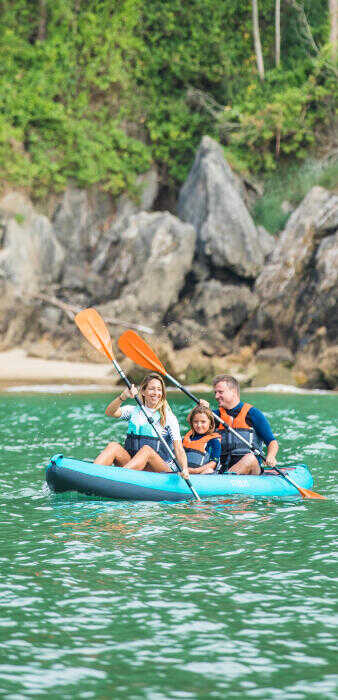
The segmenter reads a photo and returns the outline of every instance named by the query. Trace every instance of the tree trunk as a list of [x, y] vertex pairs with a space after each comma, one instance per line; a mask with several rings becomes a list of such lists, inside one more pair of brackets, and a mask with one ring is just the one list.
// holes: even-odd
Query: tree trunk
[[332, 55], [332, 59], [336, 60], [338, 56], [338, 0], [329, 0], [329, 5], [330, 27], [330, 40]]
[[254, 44], [256, 57], [257, 67], [260, 79], [263, 81], [264, 79], [264, 66], [262, 52], [260, 37], [259, 27], [258, 12], [258, 0], [252, 0], [252, 8], [253, 26], [253, 30]]
[[47, 7], [46, 0], [39, 0], [39, 18], [38, 37], [37, 35], [38, 40], [43, 41], [46, 39], [47, 19]]
[[275, 62], [277, 69], [280, 64], [280, 43], [281, 39], [280, 30], [280, 12], [281, 0], [276, 0], [275, 3]]

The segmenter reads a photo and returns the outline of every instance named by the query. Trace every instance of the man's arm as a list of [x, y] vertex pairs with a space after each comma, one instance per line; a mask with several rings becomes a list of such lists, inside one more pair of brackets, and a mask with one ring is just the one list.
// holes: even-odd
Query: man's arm
[[275, 467], [277, 462], [276, 457], [279, 447], [278, 443], [276, 439], [274, 439], [268, 444], [267, 449], [267, 453], [265, 461], [266, 465], [273, 467]]
[[276, 466], [276, 457], [279, 447], [278, 443], [273, 433], [269, 422], [263, 413], [258, 408], [253, 407], [249, 410], [248, 415], [253, 427], [259, 436], [267, 446], [267, 453], [265, 463], [269, 466], [273, 467]]

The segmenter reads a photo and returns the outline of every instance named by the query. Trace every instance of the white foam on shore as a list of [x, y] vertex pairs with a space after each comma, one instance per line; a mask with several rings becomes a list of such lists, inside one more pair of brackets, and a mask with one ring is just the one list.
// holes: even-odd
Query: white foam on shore
[[91, 392], [104, 392], [108, 393], [117, 390], [116, 387], [109, 388], [108, 386], [89, 384], [91, 385], [54, 384], [56, 385], [50, 384], [46, 385], [27, 385], [6, 387], [2, 390], [5, 392], [13, 392], [20, 393], [24, 392], [29, 393], [68, 393]]
[[[106, 393], [117, 392], [123, 389], [125, 385], [114, 385], [114, 386], [90, 384], [86, 385], [82, 384], [32, 384], [28, 385], [20, 385], [1, 388], [0, 392], [11, 393], [52, 393], [59, 394], [63, 393], [100, 392]], [[244, 387], [243, 390], [246, 393], [250, 392], [254, 393], [259, 392], [273, 393], [308, 394], [329, 394], [336, 393], [331, 390], [309, 389], [303, 389], [292, 385], [276, 384], [271, 384], [261, 387]], [[200, 393], [211, 393], [212, 390], [206, 384], [186, 386], [190, 391]], [[168, 386], [167, 391], [178, 392], [178, 388]]]
[[310, 394], [329, 394], [333, 393], [329, 390], [311, 389], [303, 389], [292, 385], [276, 384], [270, 384], [263, 387], [252, 387], [243, 389], [243, 391], [248, 392], [259, 392], [282, 393]]

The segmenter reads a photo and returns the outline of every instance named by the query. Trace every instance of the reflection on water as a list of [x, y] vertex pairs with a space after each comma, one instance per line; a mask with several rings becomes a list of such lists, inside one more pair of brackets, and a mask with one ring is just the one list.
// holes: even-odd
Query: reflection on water
[[[0, 403], [3, 454], [0, 521], [0, 695], [11, 700], [28, 697], [75, 698], [143, 698], [154, 700], [173, 698], [252, 698], [271, 699], [337, 698], [336, 651], [336, 511], [336, 422], [337, 396], [268, 396], [249, 398], [267, 412], [281, 441], [283, 462], [307, 461], [315, 478], [314, 488], [330, 497], [327, 501], [287, 501], [234, 497], [182, 503], [122, 503], [67, 494], [52, 496], [43, 482], [42, 464], [55, 452], [91, 459], [112, 435], [112, 426], [102, 415], [107, 396], [7, 396]], [[189, 404], [175, 398], [183, 432]], [[124, 427], [119, 423], [115, 434], [121, 439]]]

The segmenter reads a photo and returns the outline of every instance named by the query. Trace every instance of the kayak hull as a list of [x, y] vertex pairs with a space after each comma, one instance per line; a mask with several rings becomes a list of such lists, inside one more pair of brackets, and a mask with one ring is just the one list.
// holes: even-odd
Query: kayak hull
[[[179, 475], [174, 473], [157, 473], [124, 469], [115, 466], [105, 467], [92, 462], [65, 457], [60, 454], [52, 457], [46, 471], [46, 480], [49, 487], [54, 493], [74, 492], [116, 500], [149, 501], [169, 501], [173, 502], [184, 501], [193, 497], [189, 487]], [[268, 470], [262, 476], [229, 474], [191, 475], [191, 482], [201, 498], [234, 495], [241, 495], [261, 497], [300, 497], [299, 491], [285, 479], [272, 470]], [[313, 484], [313, 477], [305, 464], [294, 464], [283, 467], [283, 472], [291, 477], [293, 481], [303, 488], [311, 488]]]

